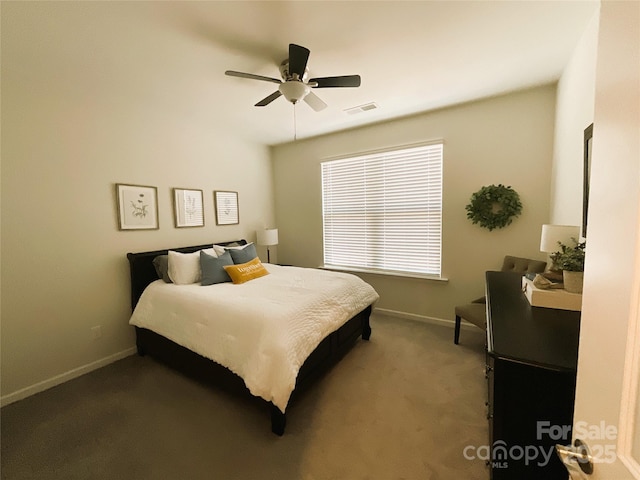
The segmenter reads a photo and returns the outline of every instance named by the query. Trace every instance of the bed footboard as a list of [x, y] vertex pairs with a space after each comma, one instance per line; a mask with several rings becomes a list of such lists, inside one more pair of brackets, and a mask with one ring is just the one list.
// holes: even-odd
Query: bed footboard
[[281, 436], [284, 434], [286, 425], [286, 413], [281, 412], [279, 408], [272, 404], [270, 404], [271, 418], [271, 429], [274, 434]]
[[[148, 354], [181, 372], [208, 383], [222, 384], [224, 388], [249, 393], [242, 379], [224, 367], [189, 350], [154, 332], [143, 328], [136, 327], [136, 343], [138, 354], [142, 356]], [[360, 336], [365, 340], [369, 340], [371, 333], [369, 319], [371, 311], [371, 305], [348, 321], [341, 327], [326, 337], [310, 355], [302, 366], [297, 377], [296, 386], [289, 403], [294, 400], [295, 396], [316, 380], [347, 353]], [[284, 435], [286, 424], [286, 414], [273, 404], [268, 402], [270, 411], [272, 432], [280, 436]]]
[[[363, 319], [363, 324], [362, 339], [368, 341], [370, 340], [370, 338], [372, 331], [370, 325], [369, 319], [369, 315], [367, 315], [365, 319]], [[369, 314], [371, 310], [369, 308]]]
[[[294, 392], [291, 397], [290, 404], [300, 392], [316, 381], [348, 352], [360, 336], [365, 340], [370, 340], [371, 330], [369, 319], [373, 307], [369, 306], [349, 320], [341, 327], [326, 337], [309, 356], [299, 371]], [[271, 403], [271, 414], [272, 432], [280, 436], [284, 434], [286, 423], [286, 415]]]

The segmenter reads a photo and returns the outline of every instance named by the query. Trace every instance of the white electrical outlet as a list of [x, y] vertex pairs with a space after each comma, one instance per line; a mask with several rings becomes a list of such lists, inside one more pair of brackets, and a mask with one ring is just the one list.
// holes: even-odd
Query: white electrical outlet
[[102, 333], [101, 326], [98, 325], [91, 328], [92, 336], [94, 340], [96, 340], [102, 337]]

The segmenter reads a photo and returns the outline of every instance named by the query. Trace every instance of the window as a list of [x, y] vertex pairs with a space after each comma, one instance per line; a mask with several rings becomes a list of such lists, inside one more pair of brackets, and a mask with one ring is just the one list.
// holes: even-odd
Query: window
[[361, 155], [322, 163], [323, 223], [324, 235], [324, 265], [329, 268], [346, 268], [440, 277], [441, 268], [442, 182], [442, 168], [443, 144], [439, 143]]

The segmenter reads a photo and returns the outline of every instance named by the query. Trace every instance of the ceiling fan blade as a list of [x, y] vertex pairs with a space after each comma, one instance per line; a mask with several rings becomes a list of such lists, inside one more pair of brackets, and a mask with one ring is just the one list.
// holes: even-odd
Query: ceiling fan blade
[[257, 80], [270, 82], [279, 84], [283, 82], [281, 80], [270, 77], [235, 71], [228, 70], [224, 72], [226, 75], [231, 76]]
[[359, 87], [361, 84], [361, 79], [359, 75], [349, 75], [347, 76], [323, 77], [310, 79], [309, 83], [315, 82], [318, 85], [313, 88], [320, 88], [343, 87]]
[[278, 90], [273, 93], [262, 100], [255, 104], [255, 106], [265, 106], [267, 105], [282, 95], [282, 93]]
[[320, 111], [327, 107], [327, 104], [316, 95], [312, 92], [310, 92], [304, 97], [304, 101], [315, 111]]
[[297, 74], [298, 78], [302, 80], [306, 67], [310, 52], [307, 48], [294, 44], [289, 44], [289, 75]]

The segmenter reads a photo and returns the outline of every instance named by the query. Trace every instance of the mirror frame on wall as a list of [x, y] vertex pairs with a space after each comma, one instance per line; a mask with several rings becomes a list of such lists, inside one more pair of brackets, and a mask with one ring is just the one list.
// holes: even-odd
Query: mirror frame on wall
[[582, 237], [586, 238], [587, 232], [588, 200], [589, 202], [589, 190], [591, 166], [592, 139], [593, 135], [593, 123], [584, 130], [584, 144], [583, 153], [584, 157], [583, 176], [583, 206], [582, 229]]

